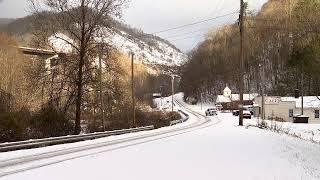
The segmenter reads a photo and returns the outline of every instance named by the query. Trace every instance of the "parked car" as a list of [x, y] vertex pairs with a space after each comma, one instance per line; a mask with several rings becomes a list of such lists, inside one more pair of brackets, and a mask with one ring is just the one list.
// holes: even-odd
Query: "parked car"
[[223, 106], [219, 104], [216, 105], [218, 111], [221, 111], [223, 108]]
[[244, 106], [244, 110], [250, 111], [251, 115], [253, 115], [254, 114], [253, 107], [252, 105], [247, 105], [249, 106]]
[[243, 111], [243, 118], [247, 119], [251, 119], [251, 112], [249, 111]]
[[[244, 110], [243, 113], [243, 117], [247, 119], [251, 119], [252, 113], [251, 111]], [[239, 110], [235, 110], [234, 112], [233, 110], [233, 115], [235, 116], [239, 116], [240, 115], [240, 111]]]
[[217, 115], [217, 109], [215, 108], [210, 108], [205, 111], [206, 116], [213, 116]]
[[239, 110], [235, 110], [232, 112], [234, 116], [239, 116], [240, 112]]

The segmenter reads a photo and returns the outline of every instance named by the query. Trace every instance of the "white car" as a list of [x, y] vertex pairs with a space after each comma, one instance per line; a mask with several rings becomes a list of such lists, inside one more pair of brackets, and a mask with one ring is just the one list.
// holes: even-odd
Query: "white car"
[[206, 116], [213, 116], [217, 115], [217, 109], [215, 108], [210, 108], [205, 111]]

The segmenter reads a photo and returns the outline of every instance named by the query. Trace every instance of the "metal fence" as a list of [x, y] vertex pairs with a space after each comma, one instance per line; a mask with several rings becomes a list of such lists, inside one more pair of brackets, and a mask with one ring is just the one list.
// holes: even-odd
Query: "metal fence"
[[[5, 152], [19, 150], [23, 149], [27, 149], [43, 147], [47, 146], [60, 144], [71, 143], [88, 140], [91, 140], [115, 135], [119, 135], [137, 132], [150, 130], [154, 130], [154, 126], [145, 126], [147, 127], [142, 127], [129, 129], [110, 131], [87, 134], [79, 135], [74, 135], [58, 137], [49, 138], [32, 140], [22, 141], [16, 142], [4, 143], [0, 144], [0, 152]], [[190, 115], [180, 110], [178, 112], [183, 116], [181, 119], [172, 121], [170, 122], [170, 126], [171, 126], [182, 123], [188, 120]]]
[[176, 125], [187, 121], [189, 119], [189, 115], [186, 113], [180, 110], [177, 111], [185, 117], [180, 118], [182, 119], [172, 121], [170, 122], [170, 126]]
[[142, 127], [129, 129], [112, 131], [101, 132], [88, 134], [80, 135], [74, 135], [58, 137], [49, 138], [33, 140], [22, 141], [18, 142], [4, 143], [0, 144], [0, 152], [4, 152], [17, 150], [35, 148], [53, 145], [69, 143], [77, 142], [82, 141], [89, 140], [106, 137], [116, 135], [120, 135], [130, 133], [138, 132], [142, 131], [153, 130], [155, 126], [149, 126], [145, 127]]

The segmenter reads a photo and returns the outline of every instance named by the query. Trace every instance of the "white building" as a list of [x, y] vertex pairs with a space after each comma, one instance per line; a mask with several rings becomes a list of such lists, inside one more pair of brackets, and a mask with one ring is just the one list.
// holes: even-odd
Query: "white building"
[[[226, 103], [235, 102], [240, 100], [240, 95], [238, 94], [232, 94], [232, 92], [228, 86], [226, 86], [226, 87], [223, 91], [223, 95], [218, 95], [216, 100], [216, 104], [221, 104]], [[244, 94], [243, 96], [243, 100], [246, 101], [252, 101], [255, 100], [253, 99], [259, 95], [255, 93], [254, 93], [252, 94]]]
[[[280, 118], [284, 120], [284, 121], [293, 122], [293, 117], [299, 114], [300, 116], [302, 111], [301, 109], [302, 105], [301, 100], [301, 96], [300, 98], [288, 97], [277, 97], [267, 96], [269, 97], [265, 97], [265, 104], [264, 108], [265, 114], [265, 118], [269, 119], [274, 118]], [[315, 96], [305, 96], [304, 99], [303, 107], [304, 113], [302, 114], [309, 117], [309, 123], [320, 123], [319, 113], [320, 107], [320, 100]], [[256, 98], [255, 99], [255, 103], [257, 103], [261, 110], [262, 101], [262, 97], [260, 96]]]

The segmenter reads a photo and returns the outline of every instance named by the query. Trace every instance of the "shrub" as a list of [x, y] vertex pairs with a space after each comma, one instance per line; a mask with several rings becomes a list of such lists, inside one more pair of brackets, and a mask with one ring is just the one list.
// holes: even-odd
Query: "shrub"
[[139, 126], [146, 126], [153, 125], [156, 127], [154, 128], [159, 128], [169, 126], [171, 121], [180, 119], [181, 117], [179, 113], [175, 112], [165, 112], [161, 111], [151, 112], [144, 112], [138, 111], [137, 116], [137, 121]]
[[[155, 128], [159, 128], [169, 126], [171, 121], [181, 119], [181, 115], [179, 113], [175, 112], [164, 112], [160, 111], [152, 112], [147, 112], [139, 109], [137, 110], [136, 111], [136, 126], [139, 127], [154, 125]], [[111, 117], [106, 117], [105, 123], [106, 127], [106, 130], [112, 130], [127, 129], [131, 127], [133, 122], [132, 117], [132, 111], [128, 110], [126, 111], [113, 114]], [[94, 132], [101, 131], [102, 129], [101, 124], [101, 120], [97, 120], [95, 121], [90, 121], [88, 125], [89, 132]]]
[[3, 112], [1, 113], [7, 112], [11, 110], [12, 110], [13, 105], [14, 103], [14, 99], [12, 95], [0, 89], [0, 113]]
[[73, 123], [71, 122], [66, 114], [60, 111], [53, 107], [48, 106], [42, 109], [32, 117], [31, 123], [32, 129], [31, 135], [35, 138], [43, 138], [61, 136], [72, 134], [73, 130]]
[[19, 112], [10, 112], [0, 113], [0, 141], [1, 143], [6, 142], [19, 141], [23, 140], [27, 138], [28, 123], [30, 116], [29, 112], [25, 111], [21, 111]]

